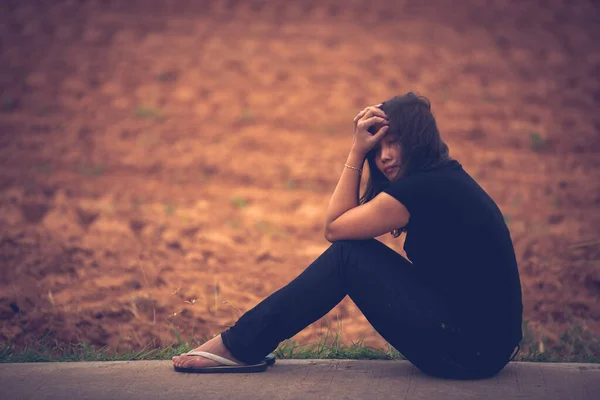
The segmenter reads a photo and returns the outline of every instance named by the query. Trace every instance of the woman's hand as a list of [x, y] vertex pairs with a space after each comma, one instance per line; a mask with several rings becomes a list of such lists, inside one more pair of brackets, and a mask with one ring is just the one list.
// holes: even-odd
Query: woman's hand
[[[354, 120], [354, 132], [352, 150], [361, 154], [365, 155], [376, 146], [383, 137], [389, 128], [386, 114], [378, 107], [381, 104], [374, 106], [369, 106], [358, 113]], [[379, 127], [376, 133], [372, 134], [368, 131], [370, 127]]]

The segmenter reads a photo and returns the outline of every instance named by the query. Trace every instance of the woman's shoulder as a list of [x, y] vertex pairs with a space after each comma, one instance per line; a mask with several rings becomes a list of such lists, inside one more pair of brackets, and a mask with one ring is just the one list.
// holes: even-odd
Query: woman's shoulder
[[439, 162], [439, 163], [422, 172], [431, 172], [452, 171], [464, 171], [461, 163], [457, 160], [452, 158], [447, 159]]
[[437, 180], [444, 179], [451, 176], [468, 176], [459, 162], [454, 159], [449, 159], [439, 163], [416, 171], [404, 177], [400, 178], [397, 182], [402, 185], [403, 182], [416, 181], [422, 181], [426, 182], [432, 180]]
[[465, 171], [460, 163], [456, 160], [452, 159], [437, 167], [426, 170], [422, 170], [399, 179], [390, 183], [387, 192], [391, 194], [395, 193], [410, 192], [415, 197], [436, 197], [441, 200], [446, 199], [450, 201], [454, 201], [458, 198], [466, 199], [480, 196], [483, 190], [479, 184]]

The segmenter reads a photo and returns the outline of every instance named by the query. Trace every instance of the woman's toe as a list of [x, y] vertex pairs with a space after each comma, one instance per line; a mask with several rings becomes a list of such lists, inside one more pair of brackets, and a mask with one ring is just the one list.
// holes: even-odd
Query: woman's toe
[[185, 367], [202, 366], [202, 360], [203, 359], [199, 358], [186, 357], [186, 359], [182, 360], [181, 364], [183, 364], [180, 366]]

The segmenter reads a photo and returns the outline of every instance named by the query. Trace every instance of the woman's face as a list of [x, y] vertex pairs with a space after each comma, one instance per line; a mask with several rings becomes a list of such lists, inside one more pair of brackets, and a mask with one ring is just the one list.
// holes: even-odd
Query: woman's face
[[378, 168], [389, 181], [393, 181], [401, 177], [401, 149], [399, 139], [396, 135], [385, 135], [381, 140], [375, 150], [376, 150], [375, 161]]

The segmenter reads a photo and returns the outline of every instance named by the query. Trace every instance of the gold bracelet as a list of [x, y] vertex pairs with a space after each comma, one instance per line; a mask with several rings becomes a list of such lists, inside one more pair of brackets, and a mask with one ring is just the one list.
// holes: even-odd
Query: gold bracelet
[[347, 164], [345, 164], [344, 163], [345, 167], [355, 170], [359, 172], [359, 174], [362, 174], [362, 169], [359, 169], [354, 167]]

